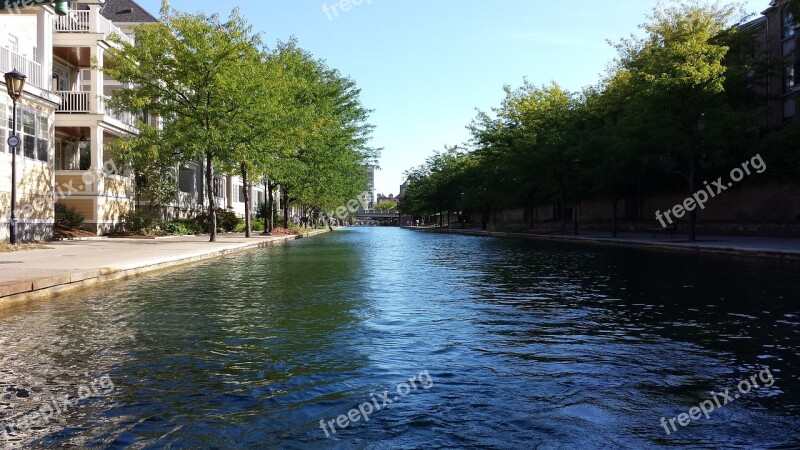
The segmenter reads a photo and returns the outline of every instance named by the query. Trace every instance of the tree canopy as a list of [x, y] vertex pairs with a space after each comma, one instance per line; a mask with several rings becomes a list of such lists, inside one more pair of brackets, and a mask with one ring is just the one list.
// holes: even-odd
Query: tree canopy
[[[116, 39], [117, 50], [107, 57], [102, 69], [111, 77], [134, 87], [114, 92], [110, 106], [142, 112], [148, 117], [160, 118], [138, 123], [140, 134], [114, 144], [119, 155], [150, 183], [161, 179], [163, 187], [147, 194], [153, 201], [168, 202], [170, 178], [157, 176], [174, 170], [177, 164], [199, 162], [204, 165], [207, 204], [212, 221], [211, 240], [216, 238], [216, 208], [214, 182], [217, 175], [239, 175], [246, 186], [268, 180], [270, 189], [280, 186], [286, 201], [295, 201], [312, 210], [320, 210], [344, 204], [368, 185], [364, 166], [377, 158], [378, 150], [368, 147], [372, 126], [368, 124], [369, 111], [362, 106], [356, 84], [300, 48], [296, 41], [280, 42], [272, 49], [267, 48], [235, 8], [226, 20], [217, 15], [189, 14], [176, 11], [163, 1], [160, 23], [137, 25], [135, 45]], [[250, 201], [245, 201], [248, 218]]]

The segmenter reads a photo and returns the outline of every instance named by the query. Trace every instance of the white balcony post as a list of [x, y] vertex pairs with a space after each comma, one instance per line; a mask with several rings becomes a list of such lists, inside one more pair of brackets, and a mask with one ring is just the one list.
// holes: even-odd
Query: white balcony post
[[[90, 114], [101, 114], [105, 111], [105, 107], [102, 105], [103, 101], [102, 97], [103, 95], [104, 86], [102, 73], [94, 69], [91, 71], [90, 94]], [[103, 67], [103, 57], [104, 53], [102, 49], [95, 45], [91, 47], [90, 54], [93, 61], [96, 61], [99, 67]]]
[[92, 126], [90, 129], [90, 140], [91, 164], [89, 171], [92, 172], [95, 182], [93, 187], [95, 191], [100, 192], [103, 187], [103, 175], [102, 170], [104, 166], [103, 156], [104, 140], [103, 131], [97, 126]]
[[48, 91], [54, 90], [51, 84], [51, 80], [53, 60], [52, 56], [53, 48], [53, 15], [43, 9], [39, 9], [37, 13], [37, 61], [40, 65], [41, 74], [39, 74], [41, 87]]
[[101, 26], [100, 21], [105, 19], [100, 16], [100, 5], [94, 4], [89, 6], [89, 33], [101, 33]]

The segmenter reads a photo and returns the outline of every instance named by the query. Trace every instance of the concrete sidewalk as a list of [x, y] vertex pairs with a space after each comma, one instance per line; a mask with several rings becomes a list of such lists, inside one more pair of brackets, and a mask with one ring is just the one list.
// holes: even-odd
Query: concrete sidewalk
[[800, 238], [776, 238], [733, 236], [711, 236], [699, 235], [696, 242], [689, 241], [686, 236], [676, 235], [673, 240], [661, 233], [654, 240], [651, 233], [634, 233], [620, 232], [617, 238], [610, 237], [610, 233], [586, 231], [577, 236], [559, 234], [543, 235], [523, 233], [489, 232], [477, 230], [444, 230], [427, 228], [426, 230], [480, 236], [503, 237], [510, 237], [527, 239], [585, 243], [590, 244], [610, 245], [678, 251], [687, 251], [750, 256], [763, 256], [793, 259], [800, 259]]
[[149, 272], [247, 250], [272, 246], [323, 233], [328, 230], [318, 230], [301, 236], [265, 236], [255, 233], [253, 238], [248, 239], [242, 234], [223, 234], [218, 236], [218, 242], [210, 243], [207, 236], [192, 236], [151, 239], [108, 239], [52, 242], [46, 244], [47, 249], [34, 250], [0, 254], [0, 307], [15, 301], [44, 296], [109, 280], [128, 278]]

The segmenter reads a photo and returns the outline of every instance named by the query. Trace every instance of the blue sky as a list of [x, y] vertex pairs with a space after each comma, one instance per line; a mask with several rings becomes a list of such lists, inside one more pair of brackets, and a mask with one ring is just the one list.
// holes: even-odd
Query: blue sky
[[[466, 141], [469, 137], [466, 127], [476, 115], [476, 109], [487, 110], [501, 102], [503, 85], [519, 86], [525, 76], [536, 84], [546, 84], [553, 80], [571, 91], [595, 83], [615, 56], [615, 51], [606, 41], [615, 41], [636, 32], [656, 4], [655, 0], [375, 0], [352, 0], [348, 11], [342, 9], [343, 0], [253, 0], [219, 1], [171, 0], [170, 5], [182, 11], [218, 12], [227, 15], [236, 4], [269, 44], [296, 36], [300, 45], [358, 83], [364, 105], [374, 111], [370, 121], [376, 126], [373, 145], [384, 148], [376, 178], [376, 192], [397, 194], [405, 170], [422, 163], [435, 150]], [[744, 5], [748, 12], [760, 12], [768, 7], [769, 0], [747, 0]], [[138, 0], [141, 6], [157, 16], [161, 0]]]

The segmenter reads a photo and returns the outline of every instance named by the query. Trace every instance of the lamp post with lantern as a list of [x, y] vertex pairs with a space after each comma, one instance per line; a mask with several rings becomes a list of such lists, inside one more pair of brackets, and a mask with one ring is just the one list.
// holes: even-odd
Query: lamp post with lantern
[[17, 245], [16, 192], [16, 157], [18, 148], [20, 144], [20, 138], [16, 135], [17, 121], [17, 102], [22, 95], [24, 88], [26, 77], [15, 69], [10, 72], [7, 72], [4, 76], [9, 96], [11, 97], [13, 103], [12, 116], [12, 132], [7, 142], [12, 154], [11, 171], [11, 199], [10, 203], [11, 209], [10, 238], [9, 238], [11, 245]]

